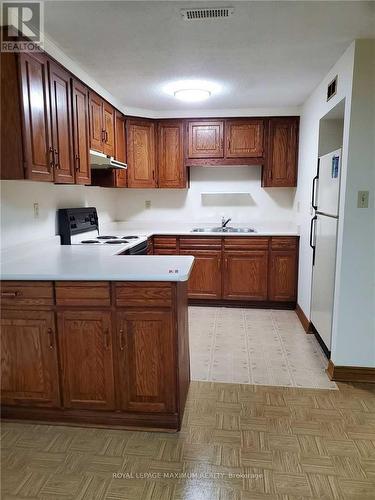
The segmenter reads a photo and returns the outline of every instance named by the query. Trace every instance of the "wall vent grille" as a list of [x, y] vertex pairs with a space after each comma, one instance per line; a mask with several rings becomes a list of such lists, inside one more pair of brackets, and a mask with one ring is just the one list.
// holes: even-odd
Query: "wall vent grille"
[[181, 14], [184, 19], [188, 21], [199, 20], [213, 19], [228, 18], [232, 16], [234, 12], [234, 8], [230, 7], [224, 8], [207, 8], [185, 9], [181, 9]]
[[329, 101], [337, 92], [337, 75], [329, 84], [327, 88], [327, 101]]

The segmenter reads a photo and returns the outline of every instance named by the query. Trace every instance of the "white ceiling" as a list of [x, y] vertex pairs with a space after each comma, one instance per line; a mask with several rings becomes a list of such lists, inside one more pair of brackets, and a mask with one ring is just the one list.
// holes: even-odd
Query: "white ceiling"
[[[45, 3], [45, 30], [48, 37], [83, 69], [125, 106], [166, 113], [182, 112], [187, 109], [210, 110], [300, 106], [335, 62], [355, 38], [375, 37], [375, 2], [305, 2], [229, 1], [223, 2], [157, 1], [49, 1]], [[202, 104], [183, 103], [163, 92], [163, 86], [173, 80], [196, 79], [212, 80], [222, 86], [222, 91]], [[235, 13], [231, 19], [186, 22], [181, 18], [180, 9], [194, 6], [235, 6]]]

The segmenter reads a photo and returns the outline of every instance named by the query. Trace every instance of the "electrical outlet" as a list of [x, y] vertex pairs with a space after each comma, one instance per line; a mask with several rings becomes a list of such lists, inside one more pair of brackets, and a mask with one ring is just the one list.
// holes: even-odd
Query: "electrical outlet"
[[39, 203], [35, 203], [34, 202], [33, 207], [34, 218], [39, 218]]
[[359, 208], [368, 208], [369, 204], [369, 191], [358, 191], [358, 195], [357, 206]]
[[150, 209], [151, 207], [151, 200], [145, 200], [145, 207], [146, 209]]

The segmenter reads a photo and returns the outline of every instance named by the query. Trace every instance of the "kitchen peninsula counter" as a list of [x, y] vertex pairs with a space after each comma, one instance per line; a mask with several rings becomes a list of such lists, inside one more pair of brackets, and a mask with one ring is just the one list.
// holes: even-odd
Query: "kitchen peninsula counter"
[[139, 256], [117, 255], [114, 247], [104, 245], [92, 247], [81, 245], [72, 246], [46, 245], [44, 249], [30, 249], [22, 254], [18, 252], [8, 253], [2, 260], [1, 305], [1, 330], [2, 371], [1, 393], [3, 418], [83, 425], [176, 431], [180, 429], [190, 378], [187, 284], [194, 258], [190, 256]]

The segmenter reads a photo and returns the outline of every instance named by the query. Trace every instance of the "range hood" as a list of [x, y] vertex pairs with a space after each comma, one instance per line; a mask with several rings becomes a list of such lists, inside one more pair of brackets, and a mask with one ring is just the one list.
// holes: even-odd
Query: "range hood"
[[90, 163], [91, 169], [127, 169], [127, 164], [114, 159], [113, 157], [104, 154], [90, 149]]

